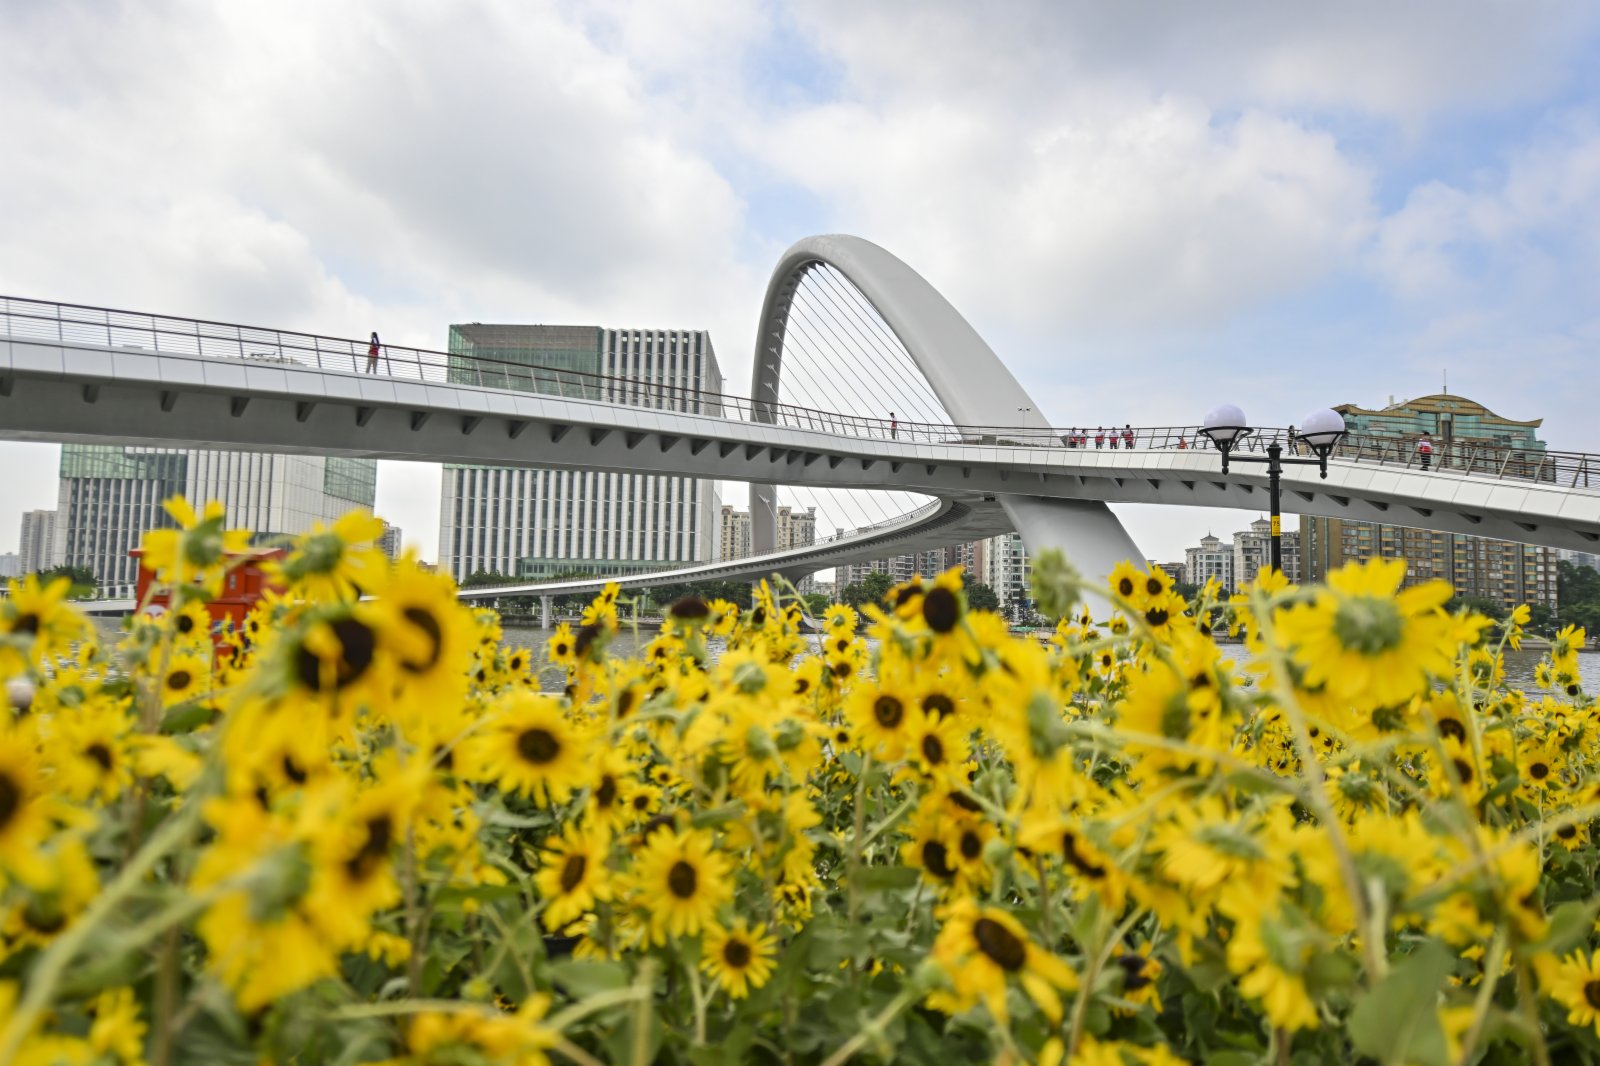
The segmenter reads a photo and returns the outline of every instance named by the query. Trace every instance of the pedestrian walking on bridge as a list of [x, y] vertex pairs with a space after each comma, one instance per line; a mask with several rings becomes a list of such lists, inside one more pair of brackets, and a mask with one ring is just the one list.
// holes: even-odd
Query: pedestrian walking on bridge
[[1427, 471], [1431, 469], [1431, 461], [1433, 449], [1433, 444], [1428, 434], [1424, 432], [1417, 445], [1418, 454], [1422, 471]]
[[381, 345], [378, 333], [374, 330], [371, 334], [366, 369], [366, 373], [376, 373]]

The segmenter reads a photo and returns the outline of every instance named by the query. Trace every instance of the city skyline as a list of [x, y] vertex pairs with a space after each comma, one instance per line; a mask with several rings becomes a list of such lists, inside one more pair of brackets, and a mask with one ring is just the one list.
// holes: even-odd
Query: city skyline
[[[1600, 254], [1600, 66], [1593, 63], [1600, 11], [1572, 3], [1522, 10], [1437, 3], [1288, 12], [1242, 6], [1099, 12], [1048, 4], [1002, 23], [956, 4], [928, 4], [901, 21], [869, 6], [678, 3], [647, 8], [530, 6], [455, 17], [400, 3], [261, 11], [226, 6], [196, 17], [161, 8], [97, 11], [26, 4], [0, 12], [0, 106], [16, 150], [0, 178], [16, 223], [0, 235], [0, 291], [321, 331], [436, 346], [445, 323], [465, 321], [619, 321], [710, 330], [723, 354], [731, 392], [747, 388], [755, 303], [777, 251], [808, 232], [854, 231], [904, 256], [970, 317], [1054, 423], [1193, 423], [1214, 401], [1235, 400], [1259, 423], [1293, 423], [1312, 407], [1436, 393], [1442, 379], [1514, 418], [1543, 417], [1552, 448], [1600, 451], [1582, 387], [1600, 336], [1590, 285]], [[377, 507], [436, 559], [438, 467], [382, 463]], [[8, 551], [22, 512], [52, 506], [56, 446], [3, 444], [9, 491], [0, 505], [0, 552]], [[1145, 556], [1171, 559], [1206, 527], [1239, 528], [1244, 515], [1119, 506]], [[108, 33], [141, 43], [65, 94], [55, 73]], [[478, 74], [469, 90], [453, 74], [466, 64]], [[397, 106], [415, 122], [376, 120]]]

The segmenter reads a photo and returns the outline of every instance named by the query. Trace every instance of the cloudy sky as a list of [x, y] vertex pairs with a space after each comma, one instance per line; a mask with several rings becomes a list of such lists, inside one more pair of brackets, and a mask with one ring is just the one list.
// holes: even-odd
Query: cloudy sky
[[[1541, 417], [1552, 448], [1600, 450], [1600, 6], [1584, 2], [1117, 3], [1007, 3], [717, 0], [225, 2], [154, 0], [2, 0], [0, 13], [0, 293], [288, 327], [442, 348], [449, 321], [539, 321], [711, 329], [728, 378], [743, 385], [765, 276], [784, 247], [806, 234], [848, 231], [882, 244], [925, 273], [988, 338], [1055, 423], [1184, 424], [1226, 399], [1267, 425], [1297, 421], [1308, 408], [1346, 401], [1370, 405], [1450, 388], [1517, 419]], [[19, 512], [55, 504], [54, 447], [0, 443], [0, 552], [17, 547]], [[432, 557], [437, 533], [437, 468], [383, 463], [377, 507]], [[1225, 534], [1250, 515], [1130, 506], [1122, 515], [1149, 556], [1171, 559], [1210, 528]]]

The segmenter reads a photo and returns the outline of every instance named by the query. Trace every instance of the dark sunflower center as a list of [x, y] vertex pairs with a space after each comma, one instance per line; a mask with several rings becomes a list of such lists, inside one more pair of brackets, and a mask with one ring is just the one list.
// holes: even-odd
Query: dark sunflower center
[[1590, 981], [1585, 984], [1583, 990], [1585, 1001], [1593, 1008], [1600, 1010], [1600, 981]]
[[968, 860], [975, 860], [982, 852], [982, 839], [974, 830], [968, 829], [962, 832], [959, 844], [960, 851], [963, 857]]
[[1455, 739], [1464, 743], [1467, 738], [1464, 726], [1460, 721], [1452, 718], [1444, 718], [1439, 721], [1438, 728], [1442, 737]]
[[898, 727], [903, 719], [904, 709], [902, 702], [895, 696], [886, 694], [878, 696], [873, 707], [873, 711], [875, 719], [879, 725], [886, 729], [893, 729]]
[[925, 711], [937, 713], [941, 720], [953, 713], [955, 709], [953, 700], [948, 696], [942, 693], [930, 693], [921, 699], [921, 708]]
[[1160, 595], [1163, 590], [1162, 582], [1157, 577], [1148, 577], [1146, 581], [1146, 588], [1147, 594], [1153, 596]]
[[1153, 627], [1160, 627], [1166, 625], [1169, 619], [1169, 613], [1165, 608], [1155, 607], [1146, 611], [1145, 616], [1147, 623]]
[[673, 618], [689, 621], [696, 621], [704, 619], [710, 615], [709, 603], [699, 596], [688, 596], [673, 602], [669, 608], [669, 612]]
[[921, 850], [922, 863], [927, 870], [942, 880], [948, 880], [954, 876], [955, 871], [948, 861], [948, 850], [942, 842], [935, 840], [929, 840], [924, 843]]
[[1568, 824], [1563, 826], [1556, 831], [1556, 835], [1563, 840], [1570, 840], [1577, 836], [1578, 831], [1576, 826]]
[[366, 823], [367, 838], [361, 847], [346, 863], [346, 869], [353, 880], [365, 880], [373, 875], [387, 855], [393, 839], [393, 826], [390, 818], [386, 813], [370, 817]]
[[982, 952], [1005, 971], [1014, 972], [1021, 970], [1026, 963], [1026, 948], [1023, 942], [997, 921], [984, 917], [977, 920], [973, 927], [974, 938]]
[[1473, 770], [1470, 764], [1464, 759], [1457, 757], [1452, 759], [1452, 763], [1456, 771], [1459, 781], [1464, 785], [1470, 784], [1473, 780], [1474, 776]]
[[940, 738], [932, 733], [922, 737], [920, 748], [924, 758], [930, 765], [941, 765], [944, 761], [944, 749]]
[[193, 631], [195, 624], [194, 619], [188, 615], [179, 615], [175, 623], [175, 628], [179, 634], [187, 635]]
[[1062, 853], [1065, 860], [1081, 873], [1091, 878], [1098, 879], [1105, 875], [1105, 868], [1089, 859], [1078, 850], [1078, 843], [1075, 834], [1069, 830], [1062, 833]]
[[954, 629], [960, 619], [960, 603], [955, 593], [941, 586], [933, 589], [923, 598], [922, 611], [924, 619], [931, 629], [937, 633], [947, 633]]
[[1119, 580], [1118, 587], [1118, 591], [1121, 596], [1126, 597], [1131, 596], [1134, 591], [1135, 586], [1131, 578], [1124, 577]]
[[32, 635], [36, 635], [40, 629], [41, 621], [40, 616], [33, 612], [25, 612], [18, 615], [12, 626], [12, 632]]
[[167, 686], [171, 691], [178, 692], [184, 691], [192, 684], [193, 676], [188, 670], [178, 669], [169, 674], [167, 678]]
[[1529, 766], [1529, 774], [1535, 780], [1542, 780], [1549, 776], [1550, 770], [1549, 766], [1542, 762], [1535, 762]]
[[1125, 954], [1117, 958], [1116, 963], [1123, 970], [1124, 990], [1130, 992], [1136, 991], [1150, 985], [1150, 978], [1144, 972], [1146, 960], [1144, 956], [1133, 954]]
[[587, 856], [580, 854], [573, 854], [566, 857], [559, 880], [560, 889], [564, 893], [570, 893], [581, 883], [586, 872], [587, 862]]
[[113, 756], [110, 748], [102, 742], [93, 742], [85, 749], [84, 754], [98, 765], [103, 772], [111, 772], [113, 765]]
[[698, 875], [694, 866], [684, 860], [678, 860], [670, 867], [667, 878], [668, 886], [673, 895], [682, 900], [688, 900], [695, 896], [698, 885]]
[[602, 809], [609, 809], [615, 803], [618, 791], [616, 779], [612, 774], [602, 774], [602, 779], [595, 792], [595, 801], [597, 806]]
[[303, 784], [309, 778], [305, 769], [299, 765], [292, 755], [284, 754], [280, 761], [281, 768], [286, 778], [294, 784]]
[[633, 709], [637, 698], [637, 694], [634, 689], [630, 688], [622, 691], [618, 696], [617, 701], [616, 714], [619, 719], [628, 716]]
[[561, 751], [561, 743], [550, 731], [536, 727], [522, 731], [517, 738], [517, 749], [522, 758], [534, 764], [546, 764], [557, 758]]
[[585, 655], [601, 633], [601, 626], [592, 623], [581, 627], [576, 636], [574, 650], [580, 656]]
[[[357, 619], [347, 617], [332, 623], [331, 627], [340, 644], [340, 653], [334, 669], [333, 689], [342, 689], [356, 682], [371, 668], [376, 649], [376, 635], [371, 628]], [[298, 679], [304, 687], [313, 691], [323, 691], [321, 662], [312, 651], [301, 644], [296, 653], [296, 671]]]
[[414, 605], [405, 608], [401, 613], [404, 618], [427, 637], [429, 643], [428, 650], [418, 659], [402, 658], [400, 665], [408, 672], [415, 674], [425, 673], [438, 664], [443, 652], [443, 627], [432, 611], [424, 607]]
[[750, 943], [737, 937], [730, 937], [723, 946], [722, 953], [724, 962], [731, 970], [742, 970], [749, 966], [753, 957], [752, 947]]

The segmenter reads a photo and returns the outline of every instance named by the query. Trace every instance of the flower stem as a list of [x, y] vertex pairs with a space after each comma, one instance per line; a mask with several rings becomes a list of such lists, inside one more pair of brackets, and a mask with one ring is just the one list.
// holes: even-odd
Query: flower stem
[[841, 1066], [873, 1039], [880, 1036], [889, 1023], [916, 998], [916, 992], [906, 988], [877, 1015], [867, 1021], [863, 1027], [823, 1062], [822, 1066]]

